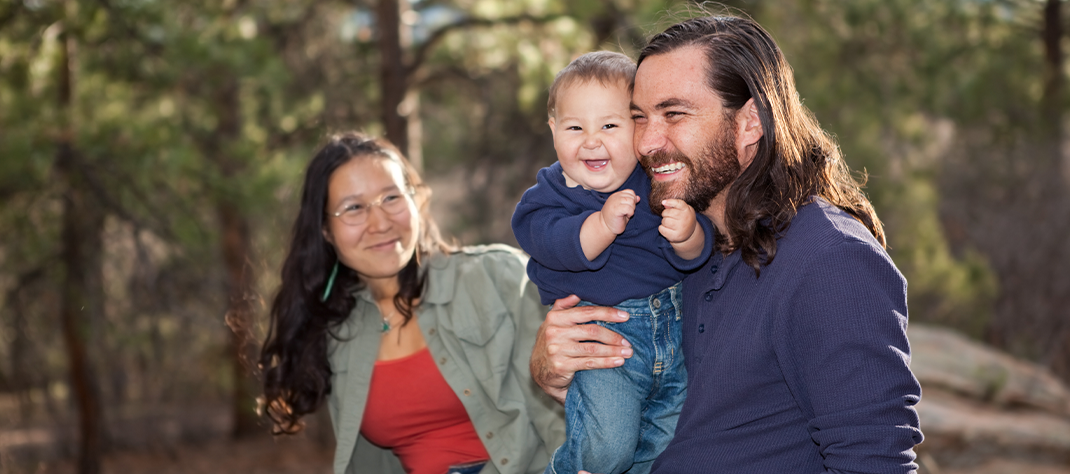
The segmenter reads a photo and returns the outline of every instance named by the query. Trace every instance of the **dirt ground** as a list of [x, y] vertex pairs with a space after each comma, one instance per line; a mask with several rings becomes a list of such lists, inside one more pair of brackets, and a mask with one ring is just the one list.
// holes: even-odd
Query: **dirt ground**
[[[103, 462], [103, 474], [195, 474], [213, 473], [226, 474], [330, 474], [334, 447], [325, 447], [304, 436], [275, 440], [265, 435], [240, 441], [225, 440], [195, 445], [182, 445], [131, 452], [119, 452], [106, 455]], [[31, 465], [10, 465], [0, 461], [0, 474], [76, 474], [76, 467], [72, 459], [54, 462], [41, 462]]]
[[[165, 449], [115, 453], [105, 456], [103, 472], [107, 474], [196, 474], [209, 473], [230, 474], [331, 474], [332, 448], [316, 443], [307, 437], [273, 440], [266, 436], [233, 442], [229, 440], [199, 445], [183, 445]], [[922, 458], [919, 474], [1070, 474], [1070, 467], [1034, 463], [1022, 460], [996, 460], [966, 469], [942, 469]], [[76, 470], [72, 460], [41, 464], [31, 466], [6, 466], [0, 463], [0, 474], [75, 474]]]
[[968, 469], [919, 471], [919, 474], [924, 474], [928, 473], [933, 474], [1070, 474], [1070, 466], [1058, 466], [1047, 464], [1038, 464], [1020, 461], [1002, 460], [994, 460], [987, 463], [974, 467]]

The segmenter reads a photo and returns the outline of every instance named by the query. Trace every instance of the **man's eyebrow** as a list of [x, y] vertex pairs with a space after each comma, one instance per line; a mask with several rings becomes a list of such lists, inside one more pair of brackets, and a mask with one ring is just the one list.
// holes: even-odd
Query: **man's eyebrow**
[[[678, 107], [689, 108], [693, 108], [693, 104], [691, 102], [684, 99], [676, 98], [671, 98], [661, 102], [654, 106], [654, 110], [662, 110], [668, 108]], [[634, 111], [642, 111], [634, 102], [630, 104], [630, 109]]]
[[683, 99], [675, 98], [670, 98], [659, 103], [655, 106], [655, 110], [660, 110], [668, 108], [677, 107], [691, 108], [692, 106], [691, 102]]

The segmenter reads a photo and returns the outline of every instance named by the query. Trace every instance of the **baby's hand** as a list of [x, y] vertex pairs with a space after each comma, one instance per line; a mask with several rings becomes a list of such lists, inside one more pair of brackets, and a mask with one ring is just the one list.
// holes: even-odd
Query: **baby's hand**
[[662, 214], [662, 222], [659, 227], [659, 231], [669, 242], [674, 244], [686, 241], [693, 235], [697, 227], [697, 223], [695, 210], [683, 200], [677, 199], [667, 199], [662, 202], [664, 206], [664, 210]]
[[606, 201], [601, 211], [602, 220], [606, 227], [612, 232], [617, 235], [623, 233], [628, 222], [634, 214], [636, 205], [640, 199], [631, 189], [626, 189], [612, 194]]

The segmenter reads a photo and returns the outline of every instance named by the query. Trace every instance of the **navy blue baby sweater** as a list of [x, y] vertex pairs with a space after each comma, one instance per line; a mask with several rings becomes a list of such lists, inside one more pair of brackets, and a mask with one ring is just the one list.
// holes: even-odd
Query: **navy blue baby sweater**
[[641, 166], [637, 166], [626, 182], [617, 190], [632, 189], [641, 199], [624, 232], [592, 262], [584, 254], [579, 241], [580, 228], [590, 214], [601, 210], [610, 194], [566, 185], [560, 162], [539, 171], [536, 184], [525, 192], [512, 217], [513, 232], [521, 248], [531, 255], [527, 268], [528, 275], [538, 287], [543, 304], [552, 304], [554, 300], [574, 294], [586, 301], [605, 306], [612, 306], [628, 299], [647, 297], [680, 281], [687, 271], [698, 269], [709, 257], [712, 246], [709, 238], [714, 233], [709, 219], [702, 215], [696, 216], [708, 239], [702, 254], [694, 260], [685, 260], [677, 256], [669, 243], [658, 231], [662, 218], [651, 211], [649, 205], [650, 181]]

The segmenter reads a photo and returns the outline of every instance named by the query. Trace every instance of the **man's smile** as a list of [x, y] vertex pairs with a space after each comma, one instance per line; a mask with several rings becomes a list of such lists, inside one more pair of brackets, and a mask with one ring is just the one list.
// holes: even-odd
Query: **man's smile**
[[687, 166], [682, 162], [678, 161], [659, 166], [650, 168], [652, 173], [655, 175], [655, 179], [660, 179], [668, 178], [676, 174]]

